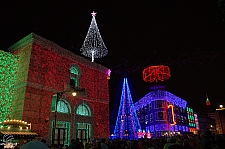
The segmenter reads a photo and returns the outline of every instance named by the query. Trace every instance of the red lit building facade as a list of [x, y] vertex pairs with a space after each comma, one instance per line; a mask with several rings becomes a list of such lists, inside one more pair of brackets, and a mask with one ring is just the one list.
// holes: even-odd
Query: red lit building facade
[[[32, 124], [32, 130], [41, 136], [52, 140], [52, 132], [55, 131], [55, 138], [58, 137], [64, 138], [63, 143], [64, 145], [68, 145], [71, 139], [79, 137], [80, 139], [95, 138], [108, 138], [110, 134], [109, 131], [109, 88], [108, 90], [109, 69], [99, 64], [90, 61], [67, 50], [50, 41], [43, 38], [35, 34], [32, 33], [11, 46], [8, 50], [18, 57], [18, 63], [14, 88], [13, 98], [10, 111], [9, 119], [19, 119], [28, 122]], [[71, 84], [78, 88], [83, 88], [87, 91], [87, 95], [79, 95], [74, 97], [68, 93], [64, 93], [58, 100], [55, 93], [65, 91], [70, 88]], [[55, 120], [57, 121], [55, 129], [53, 129]]]

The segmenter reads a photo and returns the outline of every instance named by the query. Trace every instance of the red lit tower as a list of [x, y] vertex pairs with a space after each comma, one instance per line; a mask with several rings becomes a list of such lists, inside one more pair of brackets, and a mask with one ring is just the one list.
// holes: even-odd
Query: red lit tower
[[207, 95], [206, 93], [206, 99], [207, 97], [206, 102], [207, 112], [209, 113], [213, 112], [211, 110], [211, 105]]

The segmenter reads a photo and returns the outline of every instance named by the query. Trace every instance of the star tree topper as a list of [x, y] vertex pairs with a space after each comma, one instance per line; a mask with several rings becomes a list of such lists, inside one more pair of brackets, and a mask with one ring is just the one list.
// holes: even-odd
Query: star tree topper
[[93, 11], [91, 14], [93, 15], [91, 16], [96, 16], [97, 13]]

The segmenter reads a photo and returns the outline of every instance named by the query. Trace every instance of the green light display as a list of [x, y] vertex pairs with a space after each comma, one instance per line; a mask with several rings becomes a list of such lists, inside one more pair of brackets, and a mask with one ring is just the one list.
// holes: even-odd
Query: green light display
[[18, 57], [10, 53], [6, 52], [0, 50], [0, 108], [0, 121], [5, 121], [3, 120], [9, 119], [12, 105], [11, 105], [13, 98], [14, 89], [15, 85], [17, 68], [18, 61]]
[[24, 102], [26, 94], [28, 78], [28, 73], [30, 61], [30, 57], [32, 49], [32, 34], [29, 34], [29, 35], [18, 42], [11, 46], [8, 50], [15, 55], [18, 56], [18, 61], [17, 72], [16, 74], [17, 78], [15, 82], [15, 88], [13, 96], [12, 106], [10, 118], [13, 119], [17, 119], [22, 120], [24, 115], [23, 116], [24, 108]]

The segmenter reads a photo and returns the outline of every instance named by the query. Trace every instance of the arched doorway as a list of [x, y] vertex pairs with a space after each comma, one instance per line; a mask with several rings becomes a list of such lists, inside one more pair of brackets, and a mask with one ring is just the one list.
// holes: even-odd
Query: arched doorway
[[[52, 119], [51, 126], [51, 137], [52, 143], [63, 146], [68, 145], [70, 144], [71, 136], [70, 137], [71, 131], [71, 107], [69, 103], [68, 103], [66, 99], [62, 98], [57, 101], [56, 101], [57, 96], [55, 95], [53, 95], [52, 106], [52, 112], [54, 119]], [[56, 103], [57, 102], [57, 105]]]
[[91, 110], [89, 105], [85, 103], [81, 103], [81, 105], [80, 103], [76, 110], [76, 115], [77, 119], [76, 124], [76, 138], [82, 139], [80, 140], [83, 142], [89, 141], [87, 140], [90, 138], [92, 138], [93, 134], [92, 136], [93, 119]]

